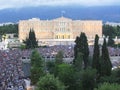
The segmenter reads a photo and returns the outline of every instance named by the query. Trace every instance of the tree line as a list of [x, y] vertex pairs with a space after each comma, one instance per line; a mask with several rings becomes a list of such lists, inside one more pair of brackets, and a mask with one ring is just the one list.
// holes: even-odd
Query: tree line
[[104, 34], [107, 38], [107, 36], [111, 36], [113, 38], [117, 37], [116, 36], [120, 37], [120, 26], [115, 26], [107, 25], [103, 25], [102, 31], [103, 29], [103, 36]]
[[18, 24], [8, 24], [10, 25], [6, 25], [0, 26], [0, 35], [7, 34], [14, 33], [18, 34]]
[[90, 59], [89, 54], [89, 50], [87, 40], [85, 33], [81, 33], [79, 37], [76, 38], [75, 43], [76, 43], [74, 47], [74, 58], [73, 63], [69, 64], [65, 64], [63, 58], [63, 56], [64, 52], [60, 51], [58, 53], [53, 61], [48, 61], [44, 60], [37, 50], [33, 50], [31, 57], [31, 77], [30, 75], [31, 80], [31, 84], [36, 86], [37, 87], [36, 90], [106, 90], [106, 89], [111, 87], [112, 85], [112, 89], [108, 89], [111, 90], [114, 88], [114, 90], [118, 90], [119, 87], [120, 89], [120, 71], [119, 69], [115, 70], [112, 71], [112, 66], [109, 55], [107, 47], [106, 39], [105, 38], [102, 47], [101, 47], [102, 49], [100, 51], [100, 47], [98, 43], [99, 39], [99, 37], [97, 34], [95, 37], [94, 47], [94, 51], [92, 59]]

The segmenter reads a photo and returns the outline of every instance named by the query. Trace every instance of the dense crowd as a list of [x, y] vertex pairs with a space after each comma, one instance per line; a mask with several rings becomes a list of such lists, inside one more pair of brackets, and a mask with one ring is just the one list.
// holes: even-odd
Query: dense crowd
[[[0, 53], [0, 90], [24, 90], [25, 87], [24, 76], [25, 78], [24, 73], [22, 67], [22, 62], [21, 57], [27, 57], [29, 59], [32, 52], [32, 50], [22, 50], [22, 51], [18, 49], [14, 49], [16, 50], [4, 50], [6, 51], [1, 50]], [[37, 49], [39, 53], [40, 53], [43, 58], [55, 58], [56, 55], [58, 51], [62, 51], [63, 53], [63, 57], [66, 58], [74, 58], [74, 47], [72, 46], [53, 46], [49, 47], [41, 47]], [[118, 48], [114, 48], [108, 47], [108, 49], [110, 56], [120, 56], [120, 49]], [[90, 55], [91, 56], [92, 56], [94, 47], [92, 46], [89, 47]], [[120, 61], [118, 62], [119, 61], [115, 61], [112, 63], [116, 65], [116, 63], [120, 65]]]
[[71, 46], [50, 46], [52, 47], [40, 48], [38, 49], [39, 53], [44, 57], [49, 58], [55, 58], [56, 54], [60, 51], [64, 52], [63, 53], [63, 57], [66, 58], [70, 58], [74, 56], [74, 53], [73, 48], [75, 47]]
[[[73, 58], [74, 56], [74, 46], [52, 46], [48, 47], [42, 47], [37, 49], [42, 56], [42, 57], [47, 58], [55, 58], [56, 54], [60, 51], [64, 52], [63, 53], [63, 57], [66, 58]], [[118, 48], [108, 47], [108, 51], [110, 56], [120, 56], [120, 48]], [[30, 50], [24, 50], [22, 51], [23, 57], [24, 57], [28, 56], [29, 59], [29, 55], [30, 56], [32, 51]], [[89, 56], [92, 56], [93, 54], [94, 46], [89, 46]], [[100, 47], [100, 53], [102, 48], [103, 47]]]
[[0, 51], [0, 90], [24, 90], [25, 84], [23, 77], [24, 77], [24, 74], [22, 70], [22, 61], [20, 59], [21, 54], [20, 50], [10, 50], [8, 51]]
[[108, 47], [109, 55], [112, 56], [120, 56], [120, 48], [118, 48]]
[[[73, 52], [74, 47], [72, 46], [51, 46], [49, 47], [42, 47], [37, 49], [40, 54], [43, 58], [55, 58], [56, 54], [60, 51], [64, 52], [63, 53], [63, 58], [70, 58], [74, 56], [74, 50]], [[23, 50], [22, 53], [23, 58], [26, 57], [29, 59], [30, 56], [32, 51], [30, 50]]]
[[[63, 57], [66, 58], [72, 58], [73, 60], [74, 56], [74, 46], [53, 46], [49, 47], [43, 47], [45, 48], [42, 47], [37, 49], [43, 58], [49, 58], [50, 59], [55, 58], [55, 57], [58, 52], [58, 51], [62, 51], [63, 53]], [[110, 57], [115, 57], [113, 56], [117, 57], [115, 56], [120, 56], [120, 48], [118, 48], [108, 47], [108, 50]], [[32, 51], [30, 50], [24, 50], [22, 51], [22, 55], [25, 59], [25, 57], [29, 59]], [[89, 46], [89, 56], [93, 57], [91, 56], [93, 56], [94, 46]], [[116, 59], [118, 60], [112, 60], [113, 67], [114, 66], [119, 66], [120, 64], [120, 60]], [[102, 48], [100, 45], [100, 54], [102, 49]], [[71, 60], [68, 60], [70, 61], [66, 61], [69, 63], [71, 63]]]

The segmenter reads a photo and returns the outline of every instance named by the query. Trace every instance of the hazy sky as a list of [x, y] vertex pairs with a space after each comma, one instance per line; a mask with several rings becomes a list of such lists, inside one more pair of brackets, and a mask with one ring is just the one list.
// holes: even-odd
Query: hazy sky
[[18, 8], [30, 6], [35, 6], [48, 5], [52, 6], [57, 5], [74, 5], [89, 6], [99, 6], [114, 5], [120, 5], [120, 0], [0, 0], [0, 9], [11, 8]]

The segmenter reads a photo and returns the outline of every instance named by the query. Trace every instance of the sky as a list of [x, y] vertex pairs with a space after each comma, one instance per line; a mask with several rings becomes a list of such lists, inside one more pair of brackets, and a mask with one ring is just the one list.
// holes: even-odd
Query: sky
[[19, 8], [33, 6], [33, 7], [46, 5], [49, 6], [55, 6], [62, 5], [60, 6], [69, 5], [73, 5], [88, 6], [104, 6], [113, 5], [111, 6], [115, 5], [113, 6], [118, 5], [120, 5], [120, 0], [0, 0], [0, 9], [11, 8]]

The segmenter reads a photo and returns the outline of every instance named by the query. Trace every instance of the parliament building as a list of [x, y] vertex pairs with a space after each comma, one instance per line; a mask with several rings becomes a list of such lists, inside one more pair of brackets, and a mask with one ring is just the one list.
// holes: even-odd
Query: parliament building
[[36, 37], [37, 41], [38, 39], [38, 44], [41, 45], [69, 45], [74, 44], [74, 42], [77, 36], [80, 36], [80, 33], [83, 32], [85, 33], [88, 39], [88, 41], [93, 40], [94, 40], [95, 35], [98, 34], [99, 37], [102, 37], [102, 21], [100, 20], [73, 20], [69, 18], [64, 17], [60, 17], [55, 19], [49, 20], [41, 20], [37, 18], [33, 18], [28, 20], [20, 20], [19, 23], [19, 39], [21, 42], [27, 38], [29, 34], [29, 32], [31, 29], [34, 30]]

